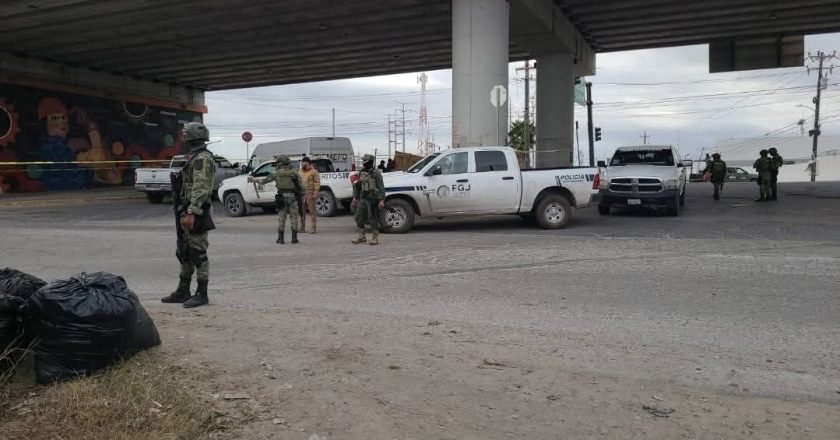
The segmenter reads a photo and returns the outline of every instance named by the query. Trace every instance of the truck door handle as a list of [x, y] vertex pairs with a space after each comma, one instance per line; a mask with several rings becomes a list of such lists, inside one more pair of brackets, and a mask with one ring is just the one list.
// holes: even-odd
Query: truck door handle
[[468, 181], [468, 179], [460, 179], [455, 182], [459, 183], [467, 183]]
[[503, 177], [502, 180], [512, 180], [515, 178], [511, 176], [506, 176], [508, 177]]

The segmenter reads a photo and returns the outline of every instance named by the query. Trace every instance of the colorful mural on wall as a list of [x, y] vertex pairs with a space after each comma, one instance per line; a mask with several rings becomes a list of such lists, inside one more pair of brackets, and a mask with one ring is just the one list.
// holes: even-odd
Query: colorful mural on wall
[[78, 95], [4, 84], [0, 83], [0, 193], [63, 190], [134, 184], [134, 169], [143, 166], [157, 166], [182, 153], [180, 128], [185, 122], [202, 120], [202, 113], [170, 109], [97, 97]]

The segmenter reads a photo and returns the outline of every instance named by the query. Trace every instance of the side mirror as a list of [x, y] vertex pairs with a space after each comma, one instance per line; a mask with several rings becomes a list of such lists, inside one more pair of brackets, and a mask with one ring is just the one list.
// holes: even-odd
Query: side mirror
[[600, 168], [605, 168], [607, 166], [605, 161], [602, 160], [597, 162], [597, 166]]
[[441, 175], [442, 173], [442, 168], [439, 166], [441, 165], [436, 165], [436, 166], [425, 174], [426, 176]]

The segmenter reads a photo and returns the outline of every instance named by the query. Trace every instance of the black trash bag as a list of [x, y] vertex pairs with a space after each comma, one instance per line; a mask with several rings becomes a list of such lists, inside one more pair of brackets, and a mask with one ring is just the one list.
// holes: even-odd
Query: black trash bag
[[14, 366], [23, 353], [21, 349], [25, 340], [24, 331], [22, 320], [22, 312], [26, 303], [23, 299], [16, 296], [0, 294], [0, 373], [4, 373]]
[[89, 274], [83, 273], [67, 280], [57, 280], [40, 289], [31, 297], [27, 306], [27, 313], [38, 341], [35, 347], [35, 359], [36, 379], [40, 384], [80, 376], [98, 374], [104, 369], [141, 351], [160, 344], [159, 334], [153, 322], [135, 295], [127, 286], [123, 278], [112, 274], [100, 272]]
[[0, 295], [4, 294], [19, 297], [26, 300], [39, 289], [47, 283], [36, 277], [8, 267], [0, 270]]

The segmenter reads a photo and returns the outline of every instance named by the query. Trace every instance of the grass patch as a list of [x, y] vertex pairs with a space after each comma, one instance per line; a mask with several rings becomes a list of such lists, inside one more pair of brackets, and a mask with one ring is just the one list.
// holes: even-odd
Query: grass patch
[[45, 387], [21, 387], [20, 382], [34, 383], [32, 376], [11, 381], [0, 394], [8, 398], [7, 404], [0, 406], [0, 438], [11, 440], [185, 440], [207, 438], [214, 428], [214, 413], [206, 390], [200, 384], [201, 372], [174, 365], [158, 352], [144, 352], [94, 378], [82, 378]]

